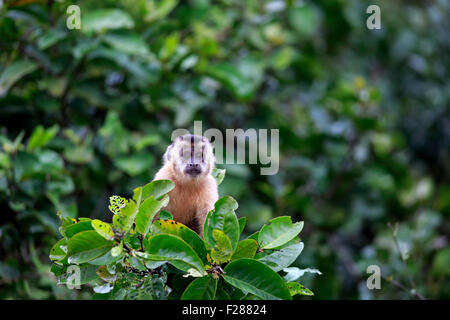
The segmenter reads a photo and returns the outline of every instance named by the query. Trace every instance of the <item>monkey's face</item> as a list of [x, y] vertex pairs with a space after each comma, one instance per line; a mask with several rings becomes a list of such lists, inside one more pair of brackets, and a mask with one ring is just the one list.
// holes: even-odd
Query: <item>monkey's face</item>
[[175, 170], [179, 172], [184, 177], [189, 179], [201, 177], [210, 174], [215, 162], [211, 146], [208, 140], [204, 137], [192, 135], [185, 135], [177, 138], [170, 151], [170, 157], [169, 161], [172, 160], [174, 165]]

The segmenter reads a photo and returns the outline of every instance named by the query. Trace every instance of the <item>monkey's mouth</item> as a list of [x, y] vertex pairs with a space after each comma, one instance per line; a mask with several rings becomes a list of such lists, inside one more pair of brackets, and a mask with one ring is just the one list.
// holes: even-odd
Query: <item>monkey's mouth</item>
[[192, 177], [195, 177], [201, 174], [201, 169], [193, 168], [189, 168], [191, 169], [187, 169], [186, 168], [185, 173], [188, 175]]

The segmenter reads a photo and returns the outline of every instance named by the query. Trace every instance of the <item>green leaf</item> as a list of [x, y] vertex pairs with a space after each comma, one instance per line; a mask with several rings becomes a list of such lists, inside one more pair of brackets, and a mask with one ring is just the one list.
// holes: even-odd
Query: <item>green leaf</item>
[[121, 156], [114, 159], [114, 162], [117, 167], [131, 176], [135, 176], [140, 174], [149, 169], [152, 164], [153, 160], [150, 154], [145, 153], [141, 152], [142, 153], [138, 153], [131, 155]]
[[57, 277], [62, 276], [65, 270], [65, 267], [61, 265], [54, 263], [52, 263], [50, 271], [52, 273]]
[[140, 271], [145, 271], [146, 269], [146, 268], [143, 262], [142, 262], [138, 259], [135, 257], [133, 256], [128, 259], [128, 260], [131, 266], [136, 269]]
[[251, 293], [265, 300], [277, 300], [282, 299], [291, 300], [291, 295], [282, 278], [270, 268], [258, 261], [244, 258], [231, 262], [225, 267], [223, 276], [224, 280], [233, 286], [246, 292]]
[[40, 148], [46, 145], [57, 133], [59, 129], [59, 125], [55, 125], [45, 130], [40, 124], [39, 126], [35, 128], [29, 140], [27, 150], [31, 151], [36, 148]]
[[259, 233], [261, 231], [256, 231], [256, 232], [247, 237], [247, 239], [252, 239], [256, 241], [258, 241]]
[[112, 248], [110, 252], [111, 252], [111, 256], [114, 257], [118, 257], [122, 254], [123, 250], [123, 242], [120, 242], [120, 244]]
[[108, 208], [114, 215], [119, 214], [120, 210], [125, 207], [125, 205], [130, 201], [122, 197], [114, 195], [109, 198], [110, 204], [108, 207]]
[[213, 232], [213, 236], [215, 240], [215, 246], [211, 251], [210, 255], [213, 261], [217, 264], [221, 264], [230, 261], [231, 257], [233, 253], [231, 244], [230, 240], [223, 231], [214, 228]]
[[161, 19], [165, 17], [175, 8], [179, 1], [177, 0], [164, 0], [166, 1], [154, 2], [153, 3], [152, 8], [145, 17], [145, 21], [148, 23], [152, 22], [156, 20]]
[[[138, 205], [134, 202], [133, 201], [129, 201], [125, 206], [125, 207], [121, 209], [119, 213], [113, 216], [113, 225], [120, 230], [127, 232], [131, 229], [133, 223], [138, 212], [138, 210], [139, 204]], [[138, 199], [139, 203], [141, 198], [139, 196]]]
[[73, 237], [76, 234], [80, 232], [85, 231], [94, 230], [90, 220], [88, 221], [81, 221], [77, 223], [72, 224], [66, 227], [64, 231], [66, 237], [69, 238]]
[[165, 288], [165, 280], [162, 278], [165, 276], [152, 276], [151, 282], [152, 284], [152, 288], [153, 294], [157, 300], [167, 300], [167, 292]]
[[271, 61], [272, 66], [277, 70], [283, 70], [289, 67], [293, 61], [295, 57], [296, 53], [295, 49], [289, 46], [286, 46], [277, 51], [272, 58]]
[[286, 243], [291, 240], [298, 235], [301, 231], [303, 227], [303, 222], [298, 222], [293, 224], [289, 216], [283, 216], [270, 220], [269, 224], [263, 226], [259, 233], [258, 238], [258, 242], [261, 248], [266, 249], [270, 249], [278, 247]]
[[153, 196], [151, 196], [144, 201], [140, 206], [137, 214], [135, 222], [136, 226], [136, 231], [140, 233], [144, 236], [148, 233], [152, 224], [153, 219], [160, 209], [164, 207], [169, 203], [169, 198], [167, 194], [161, 201], [155, 200]]
[[[156, 63], [145, 63], [140, 59], [135, 59], [124, 53], [111, 48], [101, 47], [89, 53], [88, 60], [99, 59], [106, 59], [115, 63], [118, 67], [122, 68], [129, 73], [132, 78], [128, 80], [128, 85], [134, 87], [147, 88], [148, 84], [153, 84], [157, 82], [160, 76], [160, 66]], [[123, 141], [120, 145], [118, 141], [111, 142], [111, 136], [106, 139], [110, 142], [107, 146], [109, 153], [117, 154], [121, 151], [129, 149], [130, 138], [127, 131], [124, 131], [125, 135], [116, 135]], [[88, 99], [91, 99], [93, 104], [100, 105], [104, 105], [104, 97], [96, 89], [84, 86], [81, 91], [77, 91], [78, 95], [84, 96]], [[121, 100], [117, 101], [108, 100], [116, 105], [121, 104]], [[148, 155], [147, 161], [153, 161], [153, 157], [149, 154]]]
[[238, 69], [231, 65], [226, 63], [221, 63], [223, 64], [210, 65], [201, 69], [200, 71], [222, 83], [225, 87], [229, 89], [235, 97], [239, 99], [244, 101], [249, 100], [253, 97], [254, 93], [254, 88], [251, 83], [251, 81], [242, 75]]
[[[182, 239], [176, 236], [167, 234], [158, 234], [149, 239], [149, 247], [147, 251], [151, 256], [149, 260], [175, 262], [180, 262], [190, 268], [193, 268], [201, 274], [205, 274], [203, 263], [192, 247]], [[183, 267], [183, 271], [188, 271], [187, 268]]]
[[170, 234], [175, 235], [181, 238], [188, 244], [192, 247], [201, 259], [205, 262], [207, 261], [206, 258], [207, 251], [204, 242], [196, 232], [190, 229], [184, 225], [173, 220], [158, 220], [153, 223], [152, 232], [159, 234]]
[[91, 163], [94, 158], [94, 151], [92, 147], [91, 141], [92, 135], [86, 139], [82, 143], [74, 146], [69, 144], [64, 151], [64, 156], [67, 161], [78, 164], [84, 164]]
[[38, 64], [34, 62], [27, 60], [18, 60], [9, 65], [5, 68], [0, 76], [0, 97], [4, 96], [13, 84], [21, 78], [26, 75], [34, 71], [38, 68]]
[[89, 264], [94, 265], [100, 266], [103, 265], [109, 265], [117, 261], [123, 257], [123, 254], [114, 257], [111, 253], [112, 249], [105, 254], [99, 257], [88, 262]]
[[121, 51], [128, 54], [140, 55], [142, 56], [149, 55], [150, 53], [148, 46], [145, 42], [140, 35], [132, 33], [126, 33], [124, 34], [108, 34], [103, 37], [104, 41], [108, 43], [112, 47], [117, 50]]
[[166, 261], [146, 261], [145, 264], [146, 267], [150, 269], [155, 269], [165, 264], [166, 263], [168, 262]]
[[161, 220], [173, 220], [173, 216], [170, 212], [163, 210], [161, 212], [160, 210], [159, 216]]
[[66, 257], [67, 249], [67, 240], [64, 238], [60, 240], [51, 248], [49, 256], [52, 261], [59, 261], [65, 258]]
[[236, 250], [231, 258], [231, 261], [237, 260], [243, 258], [252, 258], [254, 257], [257, 250], [258, 245], [256, 240], [252, 239], [247, 239], [240, 241], [237, 246]]
[[164, 38], [164, 41], [162, 46], [159, 52], [159, 56], [161, 60], [167, 60], [174, 55], [178, 46], [179, 42], [179, 35], [178, 33], [174, 33], [170, 35], [169, 35]]
[[79, 264], [90, 261], [103, 255], [112, 248], [114, 242], [108, 241], [101, 236], [95, 231], [83, 231], [76, 234], [69, 240], [67, 248], [68, 248], [69, 263]]
[[448, 268], [448, 267], [450, 263], [450, 248], [446, 248], [436, 253], [436, 254], [433, 260], [433, 264], [431, 269], [431, 273], [434, 275], [443, 277], [450, 276], [450, 268]]
[[37, 44], [40, 50], [44, 50], [50, 47], [67, 36], [67, 34], [65, 31], [57, 29], [50, 29], [44, 33], [41, 37], [39, 37]]
[[222, 182], [224, 178], [226, 173], [226, 169], [213, 168], [211, 175], [216, 179], [217, 186], [218, 184], [219, 186]]
[[[64, 211], [69, 209], [63, 207], [67, 205], [67, 203], [62, 204], [57, 198], [64, 195], [67, 195], [73, 191], [75, 187], [73, 180], [70, 176], [66, 176], [58, 181], [52, 181], [48, 183], [48, 195], [51, 200], [55, 206], [55, 207]], [[71, 206], [75, 206], [74, 202]]]
[[182, 295], [181, 300], [214, 300], [217, 287], [218, 279], [213, 279], [210, 275], [198, 278], [191, 282]]
[[233, 251], [234, 251], [237, 245], [239, 238], [239, 224], [234, 210], [237, 209], [238, 205], [237, 202], [231, 197], [228, 196], [220, 198], [215, 204], [215, 207], [213, 211], [208, 213], [204, 223], [204, 227], [203, 234], [205, 241], [213, 248], [215, 244], [215, 240], [213, 236], [213, 230], [216, 229], [223, 231], [228, 237], [230, 239]]
[[282, 270], [290, 265], [295, 261], [302, 251], [304, 247], [303, 241], [298, 243], [294, 243], [279, 250], [276, 250], [260, 258], [256, 257], [257, 260], [265, 264], [275, 271], [277, 272]]
[[[98, 276], [96, 272], [98, 267], [93, 265], [85, 264], [79, 266], [80, 283], [78, 284], [82, 285], [98, 279]], [[58, 277], [58, 284], [67, 284], [68, 278], [72, 275], [73, 277], [74, 273], [67, 272]]]
[[304, 6], [293, 8], [289, 10], [289, 21], [295, 31], [299, 34], [303, 36], [308, 37], [313, 36], [318, 30], [320, 20], [319, 19], [319, 15], [317, 11], [314, 7], [306, 5], [302, 5]]
[[293, 296], [298, 294], [301, 295], [313, 296], [314, 294], [313, 292], [299, 283], [297, 282], [289, 282], [285, 284], [287, 285], [287, 286], [292, 297]]
[[97, 268], [96, 274], [104, 281], [110, 283], [114, 283], [117, 277], [117, 274], [111, 274], [108, 270], [107, 266], [105, 265], [103, 265]]
[[95, 230], [99, 234], [107, 240], [113, 240], [114, 238], [114, 233], [110, 225], [110, 224], [104, 222], [96, 219], [91, 221], [92, 226]]
[[121, 10], [117, 9], [98, 9], [94, 10], [86, 10], [81, 16], [81, 31], [85, 33], [102, 31], [110, 29], [132, 28], [134, 27], [134, 23], [130, 16], [125, 12]]
[[242, 233], [245, 227], [247, 220], [247, 218], [246, 217], [242, 217], [238, 219], [240, 233]]
[[69, 238], [66, 234], [66, 229], [72, 225], [74, 225], [76, 222], [72, 219], [64, 215], [63, 215], [62, 211], [58, 211], [57, 214], [58, 217], [61, 224], [59, 228], [58, 229], [61, 235], [65, 237]]
[[170, 180], [155, 180], [151, 182], [142, 187], [142, 199], [144, 200], [149, 197], [152, 196], [156, 199], [158, 199], [164, 195], [170, 192], [175, 186], [175, 184]]
[[229, 300], [231, 299], [229, 295], [224, 289], [220, 288], [219, 287], [216, 291], [215, 301], [216, 300]]

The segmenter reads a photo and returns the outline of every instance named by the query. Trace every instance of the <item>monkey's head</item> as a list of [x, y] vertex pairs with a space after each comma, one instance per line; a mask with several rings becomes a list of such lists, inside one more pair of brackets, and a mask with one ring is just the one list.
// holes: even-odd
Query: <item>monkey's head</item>
[[215, 165], [215, 160], [212, 147], [209, 141], [205, 137], [189, 134], [180, 136], [168, 147], [164, 155], [164, 159], [165, 163], [172, 163], [174, 169], [179, 175], [181, 177], [189, 179], [197, 179], [210, 174]]

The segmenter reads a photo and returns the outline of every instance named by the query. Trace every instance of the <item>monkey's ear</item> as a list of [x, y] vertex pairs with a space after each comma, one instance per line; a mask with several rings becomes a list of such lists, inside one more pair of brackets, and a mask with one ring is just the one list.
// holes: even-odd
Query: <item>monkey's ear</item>
[[163, 156], [163, 159], [164, 163], [168, 163], [171, 159], [171, 150], [173, 146], [173, 144], [172, 144], [170, 145], [169, 145], [167, 149], [166, 150], [166, 151]]

